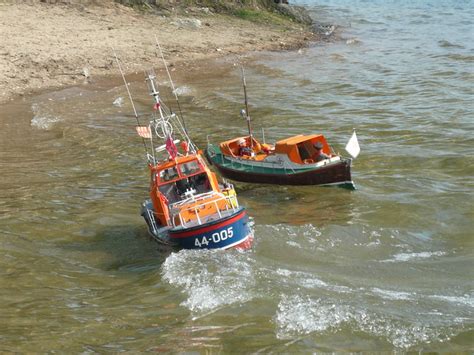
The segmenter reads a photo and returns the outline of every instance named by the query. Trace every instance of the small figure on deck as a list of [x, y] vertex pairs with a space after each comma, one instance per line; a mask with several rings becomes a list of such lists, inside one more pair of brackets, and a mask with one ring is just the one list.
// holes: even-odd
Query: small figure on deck
[[331, 158], [330, 157], [330, 156], [322, 152], [323, 146], [324, 145], [320, 142], [316, 142], [314, 145], [314, 147], [316, 151], [312, 157], [312, 159], [316, 162]]
[[247, 146], [247, 143], [245, 139], [242, 138], [238, 140], [239, 150], [239, 156], [252, 156], [253, 151], [252, 150], [251, 148]]

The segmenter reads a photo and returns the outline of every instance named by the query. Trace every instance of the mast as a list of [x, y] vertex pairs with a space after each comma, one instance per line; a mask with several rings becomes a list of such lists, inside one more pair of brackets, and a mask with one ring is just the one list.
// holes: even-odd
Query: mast
[[246, 86], [246, 82], [244, 70], [243, 66], [241, 66], [242, 76], [242, 81], [244, 90], [245, 106], [245, 113], [250, 139], [250, 148], [254, 149], [253, 148], [253, 138], [251, 124], [248, 106], [248, 102]]
[[[156, 74], [152, 68], [144, 73], [149, 91], [149, 95], [153, 97], [154, 105], [153, 104], [154, 112], [158, 112], [158, 120], [155, 113], [153, 114], [154, 120], [152, 121], [155, 134], [160, 138], [164, 139], [165, 141], [173, 138], [173, 131], [175, 130], [182, 140], [187, 141], [189, 152], [196, 153], [197, 149], [195, 145], [188, 136], [186, 130], [178, 116], [169, 109], [161, 100], [156, 79]], [[174, 143], [178, 143], [175, 140]], [[160, 150], [160, 147], [156, 148]]]
[[[162, 123], [165, 121], [160, 101], [159, 92], [157, 86], [155, 82], [156, 76], [155, 72], [152, 69], [145, 72], [146, 81], [149, 89], [150, 94], [153, 98], [154, 102], [154, 104], [153, 108], [157, 111], [158, 111], [160, 115], [160, 119]], [[171, 133], [166, 125], [163, 125], [163, 133], [167, 136]]]
[[155, 34], [155, 42], [159, 50], [159, 52], [169, 79], [172, 89], [178, 108], [179, 112], [179, 116], [177, 117], [177, 121], [180, 126], [179, 128], [183, 131], [183, 135], [191, 152], [196, 153], [198, 150], [197, 146], [194, 143], [189, 136], [183, 112], [182, 111], [178, 96], [178, 94], [173, 81], [166, 61], [164, 57], [162, 49], [157, 37]]

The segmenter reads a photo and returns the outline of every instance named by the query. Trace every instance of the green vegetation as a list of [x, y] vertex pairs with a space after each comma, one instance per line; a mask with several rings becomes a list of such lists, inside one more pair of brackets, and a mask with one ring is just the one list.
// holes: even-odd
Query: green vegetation
[[234, 12], [235, 15], [240, 18], [247, 20], [253, 21], [257, 21], [262, 19], [262, 17], [265, 18], [265, 16], [263, 12], [254, 10], [246, 9], [239, 9]]
[[280, 13], [276, 12], [272, 12], [264, 10], [258, 10], [248, 9], [242, 8], [244, 9], [238, 9], [231, 12], [231, 14], [242, 19], [254, 22], [264, 23], [279, 24], [284, 25], [284, 23], [291, 19], [291, 18]]
[[117, 2], [140, 9], [149, 10], [155, 9], [164, 13], [185, 11], [189, 9], [206, 8], [213, 12], [235, 16], [245, 20], [264, 23], [283, 24], [289, 20], [293, 20], [297, 22], [303, 22], [298, 14], [293, 11], [288, 11], [288, 9], [283, 9], [276, 4], [274, 0], [114, 0]]

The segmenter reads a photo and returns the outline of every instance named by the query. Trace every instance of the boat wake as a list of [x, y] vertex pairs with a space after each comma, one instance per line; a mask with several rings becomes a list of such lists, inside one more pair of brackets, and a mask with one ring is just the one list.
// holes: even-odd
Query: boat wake
[[252, 299], [255, 283], [253, 267], [254, 263], [245, 252], [234, 251], [230, 252], [199, 250], [181, 250], [180, 252], [171, 254], [162, 265], [162, 278], [175, 286], [181, 287], [186, 299], [180, 304], [193, 312], [205, 312], [214, 311], [222, 306], [238, 303], [243, 303]]
[[291, 296], [283, 295], [278, 305], [278, 310], [274, 318], [277, 329], [277, 337], [282, 340], [316, 332], [321, 333], [334, 333], [346, 327], [383, 338], [397, 348], [406, 349], [422, 343], [441, 342], [449, 340], [455, 333], [449, 326], [441, 327], [439, 325], [413, 320], [409, 322], [397, 320], [380, 313], [338, 302], [333, 299], [302, 297], [298, 295]]
[[[259, 250], [265, 257], [254, 252], [184, 251], [170, 255], [162, 267], [163, 279], [179, 289], [184, 296], [181, 305], [189, 309], [196, 320], [233, 305], [239, 305], [240, 312], [252, 314], [257, 306], [265, 302], [268, 318], [272, 321], [277, 339], [292, 342], [307, 337], [309, 342], [322, 338], [343, 336], [348, 330], [362, 339], [371, 338], [380, 349], [417, 349], [427, 344], [438, 344], [470, 331], [472, 322], [470, 314], [474, 305], [472, 294], [459, 292], [436, 293], [414, 287], [408, 281], [394, 284], [394, 279], [383, 286], [364, 277], [365, 271], [361, 274], [346, 271], [362, 268], [354, 258], [354, 248], [366, 248], [371, 258], [363, 257], [363, 263], [370, 271], [372, 266], [383, 265], [390, 268], [391, 272], [407, 263], [425, 261], [433, 257], [445, 257], [445, 252], [394, 253], [388, 261], [386, 253], [381, 259], [380, 249], [387, 249], [387, 242], [400, 247], [401, 237], [385, 238], [396, 233], [392, 231], [378, 231], [364, 230], [360, 236], [353, 235], [351, 239], [343, 238], [343, 228], [337, 231], [342, 239], [334, 238], [334, 233], [328, 234], [327, 228], [317, 228], [310, 224], [299, 226], [277, 225], [257, 225], [256, 230]], [[277, 258], [274, 250], [286, 249], [285, 258]], [[345, 258], [335, 258], [335, 249]], [[325, 267], [329, 262], [333, 266], [332, 270]], [[338, 272], [339, 265], [344, 272], [344, 276]], [[374, 245], [374, 238], [381, 241]], [[309, 269], [308, 263], [316, 263]], [[349, 245], [346, 249], [342, 240]]]

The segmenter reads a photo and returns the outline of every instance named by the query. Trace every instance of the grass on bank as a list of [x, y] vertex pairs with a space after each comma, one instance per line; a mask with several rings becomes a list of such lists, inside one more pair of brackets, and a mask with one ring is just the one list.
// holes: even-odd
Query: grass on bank
[[138, 10], [145, 11], [154, 9], [168, 11], [172, 10], [174, 11], [183, 12], [191, 8], [209, 8], [212, 12], [222, 14], [233, 16], [244, 20], [261, 23], [283, 26], [289, 22], [294, 21], [291, 17], [278, 11], [276, 6], [274, 0], [173, 0], [114, 0], [117, 2], [134, 8]]
[[292, 19], [281, 14], [267, 11], [256, 10], [250, 9], [239, 9], [232, 12], [233, 15], [244, 20], [261, 23], [283, 25]]

